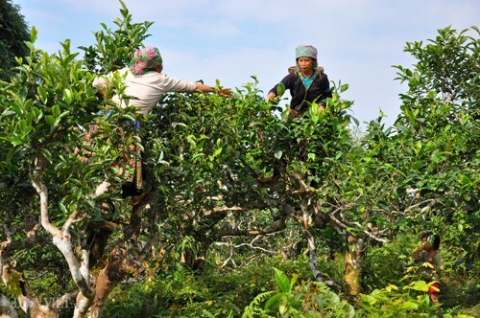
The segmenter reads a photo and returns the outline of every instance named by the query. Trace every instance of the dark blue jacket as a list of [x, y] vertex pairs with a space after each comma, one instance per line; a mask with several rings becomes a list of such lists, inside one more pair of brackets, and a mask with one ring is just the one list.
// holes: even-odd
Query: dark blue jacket
[[282, 79], [280, 83], [274, 86], [268, 93], [272, 92], [278, 96], [277, 89], [280, 84], [284, 84], [285, 90], [290, 90], [291, 98], [290, 108], [298, 112], [302, 113], [306, 111], [311, 103], [315, 101], [318, 104], [322, 103], [325, 104], [327, 98], [332, 96], [327, 75], [321, 71], [316, 70], [315, 77], [307, 91], [306, 88], [298, 72], [292, 72]]

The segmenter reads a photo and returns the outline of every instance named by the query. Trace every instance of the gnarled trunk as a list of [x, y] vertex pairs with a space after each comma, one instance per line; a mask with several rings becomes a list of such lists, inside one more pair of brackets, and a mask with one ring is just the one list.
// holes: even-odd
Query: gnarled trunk
[[108, 264], [100, 273], [97, 278], [96, 283], [96, 292], [93, 304], [90, 310], [90, 317], [95, 318], [101, 317], [101, 314], [103, 310], [107, 300], [110, 293], [118, 284], [122, 280], [118, 277], [119, 265], [118, 263], [116, 264]]
[[[2, 269], [2, 279], [7, 287], [16, 297], [22, 309], [29, 317], [42, 318], [55, 318], [59, 316], [59, 307], [54, 304], [42, 304], [31, 290], [23, 276], [9, 265], [5, 265]], [[11, 317], [19, 317], [12, 303], [2, 295], [0, 295], [0, 317], [10, 318]]]
[[347, 294], [350, 296], [355, 297], [359, 295], [361, 290], [361, 277], [364, 258], [364, 252], [366, 243], [364, 239], [357, 237], [350, 233], [347, 233], [347, 247], [344, 258], [345, 264], [345, 268], [344, 277]]
[[130, 226], [125, 228], [124, 233], [125, 241], [112, 250], [109, 255], [108, 260], [106, 264], [97, 277], [95, 287], [95, 296], [92, 304], [89, 310], [89, 317], [96, 318], [101, 317], [104, 308], [111, 292], [120, 282], [133, 273], [137, 273], [143, 270], [140, 259], [134, 259], [133, 256], [128, 254], [129, 248], [125, 245], [133, 245], [137, 242], [141, 228], [141, 215], [143, 210], [144, 204], [134, 205], [130, 219]]
[[13, 304], [7, 299], [4, 295], [0, 294], [0, 318], [17, 318], [18, 316]]

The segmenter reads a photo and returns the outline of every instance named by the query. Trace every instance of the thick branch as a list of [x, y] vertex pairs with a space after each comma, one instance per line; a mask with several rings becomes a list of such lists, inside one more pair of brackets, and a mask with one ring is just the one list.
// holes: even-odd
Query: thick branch
[[84, 277], [82, 273], [82, 269], [79, 263], [76, 258], [74, 251], [73, 253], [72, 245], [70, 241], [69, 237], [65, 238], [55, 236], [53, 238], [53, 242], [61, 252], [67, 262], [71, 274], [73, 279], [76, 284], [80, 289], [84, 295], [91, 295], [91, 291], [89, 285], [87, 281], [87, 277]]
[[286, 228], [285, 219], [286, 218], [282, 218], [278, 220], [277, 220], [270, 226], [264, 229], [236, 230], [238, 229], [222, 229], [218, 231], [217, 237], [234, 236], [242, 236], [263, 235], [270, 234], [284, 230]]
[[243, 243], [235, 245], [230, 243], [222, 242], [218, 242], [214, 243], [215, 245], [220, 246], [227, 246], [233, 248], [239, 248], [245, 246], [247, 246], [253, 249], [257, 249], [267, 253], [274, 254], [278, 253], [275, 251], [271, 251], [259, 246], [255, 246], [254, 244], [258, 239], [262, 237], [262, 236], [258, 235], [260, 236], [256, 236], [251, 242], [247, 243]]
[[32, 178], [32, 184], [35, 189], [40, 197], [40, 202], [41, 222], [44, 229], [53, 236], [61, 236], [60, 230], [51, 224], [49, 220], [48, 213], [48, 191], [46, 186], [42, 182], [40, 177], [36, 178]]
[[2, 279], [4, 283], [11, 292], [16, 296], [21, 307], [23, 311], [27, 313], [34, 308], [40, 307], [38, 301], [30, 288], [28, 284], [24, 279], [23, 276], [12, 267], [7, 264], [2, 264]]
[[345, 221], [343, 222], [338, 219], [335, 214], [342, 209], [340, 209], [340, 208], [329, 214], [330, 217], [333, 222], [340, 228], [344, 231], [351, 227], [351, 226], [355, 226], [361, 229], [362, 229], [362, 232], [371, 238], [375, 240], [383, 243], [387, 243], [391, 241], [386, 238], [383, 238], [377, 235], [383, 233], [383, 232], [372, 233], [372, 232], [361, 228], [363, 228], [363, 226], [358, 222]]
[[75, 292], [68, 293], [55, 300], [52, 305], [52, 308], [60, 309], [65, 307], [70, 302], [74, 299], [76, 298], [79, 293], [78, 291], [73, 291]]
[[[386, 231], [378, 231], [377, 233], [373, 233], [369, 231], [365, 230], [362, 231], [362, 232], [371, 238], [377, 241], [384, 243], [388, 243], [391, 241], [386, 238], [379, 237], [378, 235]], [[358, 228], [362, 228], [362, 226], [360, 223], [356, 222], [347, 222], [351, 225], [354, 225], [358, 227]]]
[[323, 274], [318, 270], [317, 263], [316, 246], [313, 237], [311, 233], [308, 229], [304, 227], [304, 231], [307, 239], [309, 251], [309, 264], [314, 277], [316, 281], [322, 282], [338, 291], [342, 290], [341, 289], [340, 285], [334, 281], [334, 280]]
[[90, 197], [91, 199], [95, 199], [99, 197], [105, 193], [108, 189], [110, 185], [110, 183], [106, 181], [104, 181], [98, 185], [95, 192]]
[[83, 267], [83, 271], [73, 251], [71, 240], [70, 241], [69, 229], [72, 223], [78, 219], [78, 213], [76, 210], [71, 214], [61, 230], [51, 224], [49, 220], [48, 209], [48, 192], [47, 188], [42, 181], [42, 172], [43, 168], [42, 164], [43, 160], [36, 160], [34, 172], [31, 176], [32, 184], [40, 197], [41, 222], [44, 229], [53, 236], [53, 242], [61, 252], [67, 262], [73, 279], [76, 284], [84, 295], [91, 295], [92, 293], [89, 287], [88, 280], [89, 275], [88, 270]]

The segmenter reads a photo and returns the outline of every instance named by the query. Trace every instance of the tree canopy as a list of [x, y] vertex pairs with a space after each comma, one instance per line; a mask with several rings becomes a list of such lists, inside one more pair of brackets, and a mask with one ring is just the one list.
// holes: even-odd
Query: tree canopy
[[[152, 114], [139, 118], [133, 107], [120, 109], [107, 97], [100, 97], [92, 86], [93, 78], [125, 66], [132, 50], [142, 46], [152, 22], [136, 23], [122, 1], [121, 17], [115, 20], [116, 30], [104, 27], [95, 34], [97, 43], [81, 48], [85, 54], [72, 53], [68, 39], [59, 53], [49, 54], [35, 46], [36, 31], [33, 27], [25, 58], [8, 81], [0, 82], [0, 217], [4, 222], [0, 238], [1, 310], [14, 312], [13, 298], [30, 317], [68, 315], [76, 317], [112, 316], [111, 307], [126, 315], [127, 302], [119, 309], [113, 299], [131, 294], [115, 292], [133, 281], [142, 283], [143, 294], [150, 289], [155, 309], [168, 316], [228, 316], [285, 315], [329, 313], [350, 317], [374, 316], [387, 311], [393, 315], [434, 314], [435, 308], [421, 295], [430, 285], [417, 281], [403, 271], [419, 234], [430, 229], [440, 234], [447, 247], [445, 257], [452, 268], [461, 258], [468, 278], [478, 274], [479, 172], [478, 70], [478, 28], [458, 32], [450, 27], [439, 31], [438, 37], [425, 45], [421, 42], [407, 43], [405, 50], [419, 60], [412, 70], [398, 65], [398, 79], [408, 83], [408, 91], [400, 96], [401, 113], [393, 127], [384, 127], [381, 117], [369, 123], [364, 136], [355, 140], [350, 128], [356, 121], [349, 113], [352, 102], [341, 97], [349, 85], [336, 85], [324, 112], [314, 102], [303, 118], [289, 118], [280, 104], [266, 102], [253, 79], [227, 99], [217, 94], [166, 94]], [[145, 175], [145, 194], [138, 205], [122, 198], [118, 167], [130, 152], [131, 143], [141, 148]], [[111, 91], [124, 97], [124, 83], [117, 75]], [[274, 168], [280, 172], [270, 183], [261, 182], [258, 177], [271, 174]], [[227, 272], [242, 272], [243, 278], [228, 282]], [[202, 277], [206, 286], [200, 290], [191, 282]], [[271, 285], [270, 276], [274, 276], [278, 291], [266, 290]], [[141, 121], [142, 129], [138, 133], [131, 121]], [[228, 288], [245, 295], [233, 299]], [[137, 314], [149, 306], [131, 306]], [[217, 288], [209, 295], [207, 285]]]
[[29, 29], [24, 17], [20, 12], [20, 6], [12, 3], [12, 0], [0, 0], [0, 56], [2, 56], [2, 65], [0, 65], [0, 79], [6, 79], [10, 73], [11, 68], [18, 65], [15, 59], [17, 57], [25, 57], [28, 53], [28, 49], [24, 42], [29, 40]]

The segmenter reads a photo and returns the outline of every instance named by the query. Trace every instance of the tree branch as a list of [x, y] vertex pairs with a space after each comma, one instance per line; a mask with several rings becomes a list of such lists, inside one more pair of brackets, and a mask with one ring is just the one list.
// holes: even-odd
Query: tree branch
[[53, 238], [53, 242], [61, 252], [67, 262], [73, 279], [76, 284], [85, 296], [93, 294], [88, 285], [89, 275], [84, 276], [85, 268], [82, 270], [73, 250], [71, 240], [69, 233], [69, 229], [71, 225], [78, 217], [78, 213], [76, 210], [71, 214], [61, 230], [51, 224], [49, 220], [48, 207], [48, 190], [42, 181], [42, 175], [45, 164], [45, 159], [37, 159], [35, 162], [34, 170], [30, 177], [33, 186], [40, 197], [40, 202], [41, 224], [46, 231], [51, 234]]
[[[388, 243], [391, 241], [386, 238], [382, 238], [375, 234], [366, 230], [363, 230], [362, 232], [371, 238], [377, 241], [384, 243]], [[348, 222], [349, 224], [354, 225], [360, 228], [362, 228], [362, 226], [360, 223], [356, 222]], [[386, 231], [378, 231], [378, 233], [382, 233]]]
[[277, 252], [268, 250], [259, 246], [255, 246], [254, 243], [256, 241], [263, 236], [259, 235], [254, 238], [253, 238], [251, 242], [247, 243], [243, 243], [235, 245], [230, 243], [222, 242], [215, 242], [214, 244], [218, 246], [225, 246], [233, 248], [239, 248], [245, 246], [247, 246], [253, 249], [257, 249], [267, 253], [274, 254], [278, 253]]
[[428, 205], [422, 208], [422, 212], [424, 212], [424, 209], [432, 206], [437, 202], [436, 199], [428, 199], [426, 200], [425, 200], [416, 204], [410, 206], [405, 209], [404, 212], [408, 212], [413, 209], [421, 206], [426, 203], [428, 203]]
[[309, 252], [309, 264], [313, 275], [316, 281], [319, 281], [333, 288], [337, 291], [341, 291], [341, 286], [332, 279], [325, 275], [319, 271], [317, 265], [317, 261], [316, 246], [312, 235], [308, 228], [302, 226], [304, 230], [307, 239]]
[[53, 236], [61, 236], [60, 230], [51, 224], [49, 220], [48, 213], [48, 192], [47, 187], [42, 183], [41, 176], [36, 178], [32, 178], [32, 184], [38, 194], [40, 198], [40, 204], [41, 222], [44, 229]]

